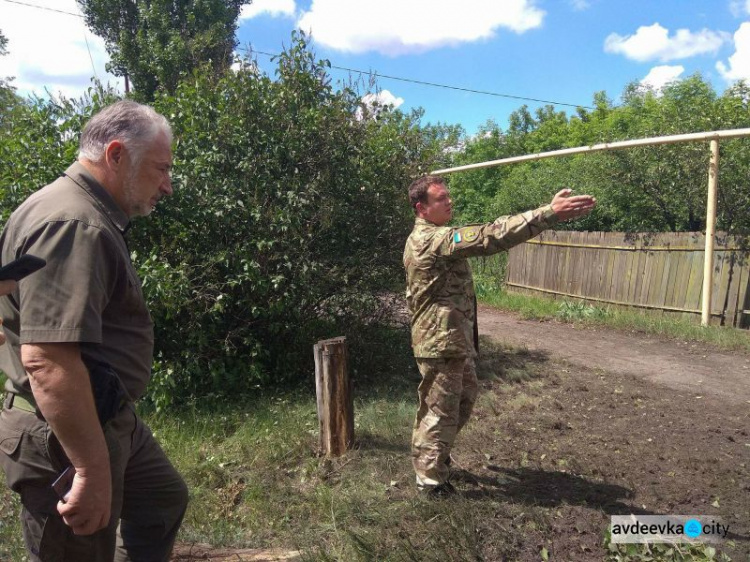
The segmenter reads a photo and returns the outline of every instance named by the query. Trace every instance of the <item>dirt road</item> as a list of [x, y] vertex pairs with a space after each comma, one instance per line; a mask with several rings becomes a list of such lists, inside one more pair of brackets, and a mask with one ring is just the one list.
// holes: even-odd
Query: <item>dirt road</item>
[[648, 335], [590, 328], [550, 321], [523, 320], [512, 314], [481, 305], [478, 313], [480, 334], [514, 347], [523, 347], [546, 354], [553, 359], [562, 359], [570, 363], [620, 374], [630, 374], [680, 391], [716, 397], [734, 403], [750, 403], [750, 354], [718, 351], [700, 343], [674, 341]]

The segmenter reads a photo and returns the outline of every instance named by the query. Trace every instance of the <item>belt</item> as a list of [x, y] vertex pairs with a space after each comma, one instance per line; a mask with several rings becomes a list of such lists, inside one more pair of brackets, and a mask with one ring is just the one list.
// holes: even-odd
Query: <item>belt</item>
[[[6, 397], [5, 404], [4, 403], [6, 409], [10, 409], [14, 408], [23, 411], [36, 414], [41, 416], [33, 398], [28, 398], [22, 395], [8, 392]], [[119, 402], [117, 409], [118, 413], [128, 403], [128, 399], [122, 398]]]
[[37, 414], [38, 410], [34, 402], [33, 398], [27, 398], [22, 395], [9, 392], [6, 398], [5, 405], [7, 409], [15, 408], [24, 411]]

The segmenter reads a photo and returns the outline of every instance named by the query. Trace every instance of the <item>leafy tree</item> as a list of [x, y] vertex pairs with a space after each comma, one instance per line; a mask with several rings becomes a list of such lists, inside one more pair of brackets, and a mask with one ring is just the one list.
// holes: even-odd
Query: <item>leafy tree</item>
[[180, 79], [206, 63], [217, 77], [232, 63], [237, 19], [240, 8], [250, 0], [183, 0], [176, 2], [172, 0], [77, 0], [84, 14], [88, 26], [104, 40], [111, 59], [107, 70], [132, 80], [137, 98], [150, 102], [159, 87], [173, 94]]
[[[598, 210], [585, 219], [562, 226], [582, 230], [627, 231], [699, 231], [705, 229], [707, 169], [709, 157], [707, 141], [681, 144], [645, 147], [544, 160], [459, 174], [451, 178], [451, 186], [458, 202], [459, 220], [489, 220], [499, 215], [517, 212], [544, 202], [559, 188], [565, 186], [597, 195], [599, 205]], [[603, 91], [594, 95], [594, 111], [579, 110], [571, 119], [547, 106], [532, 115], [525, 106], [510, 115], [508, 134], [480, 135], [467, 141], [464, 153], [455, 156], [455, 165], [501, 158], [507, 156], [605, 142], [750, 126], [750, 88], [742, 81], [719, 96], [699, 74], [673, 83], [658, 93], [634, 83], [625, 88], [622, 105], [614, 107]], [[750, 195], [745, 186], [750, 164], [749, 139], [721, 142], [718, 228], [737, 233], [750, 231]]]
[[0, 224], [4, 224], [11, 212], [33, 192], [55, 179], [75, 160], [78, 148], [78, 137], [83, 126], [93, 113], [116, 99], [114, 92], [98, 84], [89, 88], [85, 95], [79, 100], [52, 97], [48, 98], [31, 97], [18, 103], [0, 129]]
[[[11, 83], [12, 78], [6, 78], [0, 77], [0, 130], [5, 129], [12, 113], [13, 113], [21, 102], [21, 99], [16, 95], [15, 90]], [[9, 42], [0, 29], [0, 56], [5, 56], [8, 52], [7, 47]]]

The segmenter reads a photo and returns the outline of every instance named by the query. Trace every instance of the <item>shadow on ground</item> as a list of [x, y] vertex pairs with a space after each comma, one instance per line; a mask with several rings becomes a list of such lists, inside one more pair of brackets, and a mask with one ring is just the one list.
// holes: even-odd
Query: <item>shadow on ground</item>
[[[471, 499], [483, 500], [490, 496], [541, 507], [555, 507], [561, 505], [582, 505], [601, 510], [608, 514], [618, 514], [633, 513], [633, 507], [621, 500], [631, 500], [634, 496], [633, 491], [620, 485], [596, 482], [582, 477], [558, 471], [550, 471], [527, 468], [510, 469], [488, 464], [485, 468], [496, 476], [474, 474], [464, 470], [456, 472], [455, 479], [479, 486], [479, 488], [465, 492], [464, 496]], [[654, 514], [646, 510], [637, 510], [638, 514], [649, 515]]]

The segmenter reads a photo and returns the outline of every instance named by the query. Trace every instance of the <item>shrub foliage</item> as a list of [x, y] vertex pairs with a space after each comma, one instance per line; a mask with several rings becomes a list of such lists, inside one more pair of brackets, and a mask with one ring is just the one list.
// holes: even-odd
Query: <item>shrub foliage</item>
[[[358, 94], [353, 87], [332, 87], [326, 61], [316, 61], [303, 35], [296, 35], [291, 47], [278, 57], [276, 77], [264, 76], [249, 59], [237, 70], [217, 79], [211, 69], [196, 72], [173, 93], [155, 99], [155, 108], [170, 119], [175, 133], [174, 195], [160, 204], [150, 218], [137, 221], [128, 236], [156, 326], [155, 372], [150, 396], [162, 407], [199, 396], [238, 397], [268, 383], [284, 383], [311, 375], [312, 344], [319, 338], [347, 335], [356, 347], [362, 328], [382, 318], [387, 300], [381, 297], [402, 284], [401, 252], [413, 219], [404, 190], [412, 178], [441, 159], [441, 130], [420, 124], [420, 114], [380, 110], [376, 119], [363, 118]], [[113, 99], [111, 93], [99, 87], [81, 101], [29, 99], [6, 133], [0, 133], [0, 191], [4, 219], [28, 194], [55, 178], [75, 157], [78, 131], [90, 114]]]

